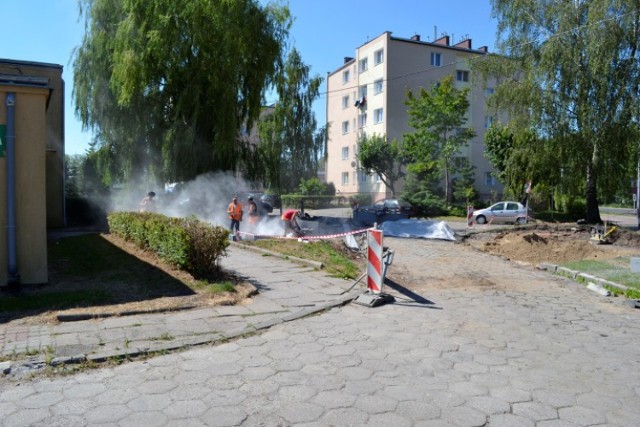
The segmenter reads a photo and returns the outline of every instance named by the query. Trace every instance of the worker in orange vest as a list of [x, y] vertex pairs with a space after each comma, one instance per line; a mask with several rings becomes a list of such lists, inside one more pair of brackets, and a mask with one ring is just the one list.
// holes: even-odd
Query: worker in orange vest
[[234, 227], [236, 236], [238, 235], [240, 223], [242, 220], [243, 213], [242, 209], [242, 205], [238, 201], [237, 196], [233, 196], [232, 202], [229, 205], [227, 210], [229, 217], [230, 221], [230, 229], [232, 233], [234, 233]]

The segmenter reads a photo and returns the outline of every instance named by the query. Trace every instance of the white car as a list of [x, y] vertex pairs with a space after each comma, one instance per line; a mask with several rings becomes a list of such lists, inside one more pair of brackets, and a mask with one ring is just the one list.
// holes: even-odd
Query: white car
[[525, 206], [519, 202], [509, 201], [501, 201], [487, 208], [478, 210], [473, 212], [473, 218], [475, 222], [479, 224], [492, 223], [510, 223], [525, 224], [527, 221], [527, 214]]

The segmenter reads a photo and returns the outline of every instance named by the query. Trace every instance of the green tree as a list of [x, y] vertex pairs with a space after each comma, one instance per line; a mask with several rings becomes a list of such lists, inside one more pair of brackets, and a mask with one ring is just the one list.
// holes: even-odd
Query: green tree
[[294, 191], [302, 179], [308, 179], [317, 176], [319, 161], [324, 153], [326, 133], [323, 129], [317, 131], [317, 121], [311, 105], [318, 98], [322, 77], [309, 77], [310, 68], [303, 62], [298, 50], [293, 49], [288, 56], [282, 72], [275, 81], [279, 100], [274, 107], [274, 111], [262, 118], [258, 126], [260, 139], [258, 147], [265, 171], [265, 183], [267, 187], [283, 192]]
[[282, 54], [291, 21], [288, 8], [277, 4], [262, 6], [255, 0], [79, 0], [80, 10], [85, 19], [85, 33], [82, 44], [74, 54], [74, 95], [76, 110], [85, 127], [93, 130], [100, 150], [105, 146], [110, 155], [103, 157], [117, 165], [119, 179], [130, 180], [134, 172], [142, 171], [163, 180], [188, 180], [204, 172], [237, 169], [241, 151], [238, 135], [242, 125], [250, 127], [259, 115], [264, 92], [271, 84], [281, 65]]
[[335, 195], [335, 189], [332, 184], [325, 183], [321, 181], [316, 177], [306, 179], [302, 179], [299, 185], [298, 190], [301, 195], [327, 195], [331, 196]]
[[536, 184], [545, 185], [554, 187], [558, 185], [560, 177], [561, 165], [554, 149], [555, 145], [553, 141], [543, 140], [538, 137], [535, 132], [528, 128], [522, 129], [513, 129], [508, 126], [496, 123], [489, 128], [485, 135], [485, 154], [494, 167], [494, 174], [505, 186], [505, 193], [516, 198], [524, 198], [524, 185], [530, 181]]
[[583, 177], [581, 186], [586, 198], [586, 220], [590, 223], [600, 222], [598, 196], [600, 192], [615, 192], [619, 186], [628, 186], [631, 171], [627, 169], [629, 156], [637, 159], [638, 89], [640, 82], [640, 67], [638, 59], [638, 44], [640, 40], [640, 3], [636, 0], [589, 0], [567, 1], [529, 0], [492, 0], [493, 11], [498, 20], [499, 49], [503, 56], [490, 56], [476, 67], [486, 75], [498, 76], [499, 80], [492, 106], [506, 112], [513, 129], [535, 129], [538, 137], [529, 139], [530, 153], [552, 152], [563, 168], [558, 172], [564, 180], [578, 173]]
[[360, 163], [360, 167], [369, 173], [373, 172], [377, 173], [382, 181], [389, 190], [394, 198], [396, 194], [395, 183], [405, 176], [405, 155], [397, 140], [387, 141], [387, 136], [374, 134], [370, 136], [360, 135], [358, 143], [358, 159]]
[[475, 166], [472, 165], [467, 158], [461, 157], [456, 158], [461, 163], [455, 166], [458, 171], [458, 176], [453, 179], [452, 186], [454, 199], [458, 202], [462, 201], [463, 203], [468, 204], [477, 198], [477, 193], [474, 185], [475, 181]]
[[451, 180], [456, 170], [454, 160], [459, 154], [460, 149], [466, 145], [469, 139], [475, 137], [475, 132], [471, 129], [463, 127], [467, 121], [466, 114], [469, 107], [468, 95], [470, 90], [466, 88], [461, 90], [456, 89], [452, 76], [447, 76], [440, 82], [432, 86], [430, 92], [421, 87], [418, 97], [409, 90], [405, 103], [409, 108], [409, 124], [416, 131], [404, 134], [404, 148], [410, 160], [409, 169], [415, 172], [422, 173], [429, 171], [440, 171], [444, 184], [444, 196], [447, 206], [451, 201]]
[[82, 187], [82, 166], [86, 157], [86, 155], [65, 155], [65, 190], [66, 196], [76, 197], [80, 195]]

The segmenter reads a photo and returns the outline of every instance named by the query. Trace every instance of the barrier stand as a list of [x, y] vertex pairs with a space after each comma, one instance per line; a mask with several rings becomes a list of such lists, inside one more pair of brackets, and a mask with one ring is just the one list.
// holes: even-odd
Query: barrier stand
[[354, 303], [370, 307], [378, 306], [387, 303], [396, 301], [394, 297], [382, 292], [387, 269], [392, 262], [394, 257], [394, 252], [388, 248], [383, 248], [382, 242], [383, 234], [381, 230], [372, 230], [368, 230], [367, 240], [368, 244], [367, 265], [367, 291], [354, 299]]
[[468, 205], [467, 208], [467, 228], [472, 227], [474, 223], [473, 216], [474, 208], [472, 205]]

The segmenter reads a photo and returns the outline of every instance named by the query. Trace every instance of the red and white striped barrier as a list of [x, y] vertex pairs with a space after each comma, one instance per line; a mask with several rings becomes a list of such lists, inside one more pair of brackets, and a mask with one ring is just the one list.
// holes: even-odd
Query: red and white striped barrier
[[382, 263], [383, 251], [383, 232], [380, 230], [369, 229], [367, 238], [368, 242], [367, 269], [367, 289], [372, 293], [377, 295], [381, 293], [383, 281]]
[[468, 205], [467, 208], [467, 227], [472, 227], [474, 222], [473, 219], [473, 215], [474, 209], [472, 205]]

